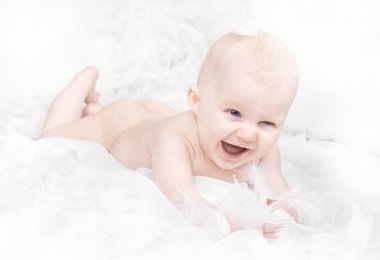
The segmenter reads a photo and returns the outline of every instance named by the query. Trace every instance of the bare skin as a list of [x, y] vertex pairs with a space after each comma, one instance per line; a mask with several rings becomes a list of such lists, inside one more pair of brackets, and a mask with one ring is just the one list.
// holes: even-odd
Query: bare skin
[[[193, 184], [193, 176], [206, 176], [234, 183], [234, 175], [243, 173], [251, 164], [258, 164], [267, 174], [267, 182], [275, 195], [288, 193], [289, 188], [280, 171], [280, 155], [276, 144], [294, 95], [293, 81], [275, 85], [267, 81], [248, 76], [244, 73], [226, 73], [217, 79], [207, 76], [207, 84], [201, 81], [189, 91], [190, 110], [179, 114], [164, 103], [152, 100], [133, 101], [121, 100], [102, 107], [98, 103], [99, 94], [94, 90], [99, 71], [93, 67], [87, 67], [76, 75], [72, 82], [57, 96], [49, 110], [43, 129], [43, 137], [63, 136], [75, 139], [93, 141], [102, 145], [122, 164], [131, 169], [142, 167], [151, 168], [155, 183], [174, 205], [180, 207], [184, 193], [194, 202], [209, 208], [214, 207], [198, 193]], [[266, 223], [262, 228], [264, 236], [275, 239], [277, 227]], [[241, 228], [230, 223], [231, 232]]]

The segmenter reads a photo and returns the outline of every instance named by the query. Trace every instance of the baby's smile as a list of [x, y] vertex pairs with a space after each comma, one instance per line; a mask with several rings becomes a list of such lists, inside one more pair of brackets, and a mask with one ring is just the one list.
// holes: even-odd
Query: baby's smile
[[249, 149], [231, 144], [224, 141], [221, 141], [222, 146], [224, 151], [228, 154], [234, 156], [238, 156], [244, 153], [249, 150]]

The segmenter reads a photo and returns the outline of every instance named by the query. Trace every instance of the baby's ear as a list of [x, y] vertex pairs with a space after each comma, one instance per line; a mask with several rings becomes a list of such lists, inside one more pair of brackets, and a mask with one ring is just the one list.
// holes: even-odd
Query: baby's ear
[[199, 100], [199, 91], [197, 86], [196, 85], [192, 85], [189, 89], [188, 93], [188, 97], [189, 103], [191, 109], [195, 114], [197, 113], [197, 109]]

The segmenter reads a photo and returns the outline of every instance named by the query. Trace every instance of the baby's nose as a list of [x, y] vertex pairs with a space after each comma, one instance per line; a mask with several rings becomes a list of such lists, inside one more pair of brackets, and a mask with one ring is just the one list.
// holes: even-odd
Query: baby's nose
[[257, 129], [256, 125], [248, 123], [239, 128], [239, 129], [237, 132], [237, 137], [247, 142], [251, 142], [256, 140], [257, 130]]

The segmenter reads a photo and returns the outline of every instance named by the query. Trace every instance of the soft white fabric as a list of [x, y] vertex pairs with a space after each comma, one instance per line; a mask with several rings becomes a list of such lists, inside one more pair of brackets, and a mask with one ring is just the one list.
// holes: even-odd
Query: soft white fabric
[[[276, 259], [376, 259], [380, 254], [380, 147], [379, 64], [378, 4], [373, 1], [336, 1], [287, 0], [237, 1], [109, 0], [51, 1], [1, 0], [0, 8], [0, 160], [0, 257], [6, 259]], [[180, 111], [187, 109], [186, 88], [195, 82], [200, 64], [210, 43], [220, 34], [230, 30], [250, 32], [259, 29], [270, 31], [288, 43], [299, 61], [301, 75], [299, 92], [289, 117], [285, 132], [279, 143], [283, 158], [283, 171], [293, 191], [286, 200], [301, 211], [302, 225], [297, 225], [282, 211], [274, 211], [262, 205], [259, 198], [236, 186], [206, 178], [196, 178], [197, 186], [204, 196], [219, 207], [219, 211], [209, 212], [210, 222], [203, 229], [192, 226], [168, 202], [149, 178], [149, 170], [132, 171], [121, 166], [101, 147], [93, 143], [57, 138], [37, 140], [50, 99], [83, 67], [90, 64], [97, 66], [101, 73], [98, 86], [104, 103], [123, 97], [141, 98], [148, 97], [164, 100]], [[280, 238], [268, 242], [255, 227], [264, 222], [281, 223]], [[252, 228], [226, 236], [226, 224], [221, 212]]]
[[[245, 223], [253, 228], [227, 235], [225, 231], [225, 223], [211, 220], [219, 218], [210, 214], [210, 224], [202, 229], [193, 226], [174, 209], [149, 178], [144, 175], [144, 171], [131, 171], [118, 164], [103, 148], [95, 143], [58, 138], [52, 138], [35, 141], [22, 135], [9, 133], [1, 135], [1, 142], [0, 201], [1, 209], [0, 228], [1, 254], [8, 259], [22, 259], [29, 256], [39, 259], [148, 259], [155, 257], [165, 259], [206, 259], [210, 258], [233, 259], [307, 259], [354, 259], [357, 254], [377, 247], [380, 211], [380, 196], [373, 182], [379, 182], [379, 176], [374, 168], [375, 161], [367, 153], [339, 145], [309, 143], [302, 137], [284, 136], [280, 144], [284, 155], [284, 171], [295, 192], [285, 200], [301, 211], [302, 225], [297, 225], [282, 211], [271, 211], [262, 205], [254, 194], [233, 185], [204, 177], [196, 178], [197, 188], [208, 200], [219, 207], [219, 213], [235, 217], [238, 223]], [[255, 227], [265, 222], [281, 224], [277, 241], [266, 241]], [[358, 173], [358, 169], [366, 171]]]

